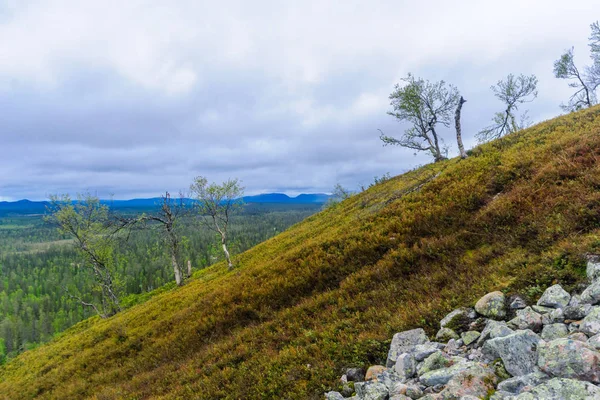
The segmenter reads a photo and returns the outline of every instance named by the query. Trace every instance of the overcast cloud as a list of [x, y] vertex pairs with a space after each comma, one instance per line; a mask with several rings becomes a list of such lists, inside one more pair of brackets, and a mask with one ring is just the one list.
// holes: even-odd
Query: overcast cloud
[[[216, 181], [238, 176], [251, 194], [266, 192], [328, 192], [338, 182], [353, 189], [387, 172], [395, 175], [429, 160], [397, 147], [382, 147], [377, 129], [399, 136], [404, 127], [386, 114], [393, 85], [409, 72], [430, 80], [443, 79], [458, 86], [467, 101], [462, 113], [467, 148], [475, 144], [473, 137], [501, 107], [488, 87], [509, 73], [537, 74], [540, 97], [528, 107], [535, 122], [560, 114], [559, 104], [570, 94], [567, 84], [552, 77], [552, 63], [566, 47], [575, 46], [576, 61], [587, 64], [589, 24], [600, 17], [599, 0], [557, 1], [542, 0], [464, 1], [218, 1], [66, 1], [4, 0], [0, 5], [0, 199], [43, 199], [53, 193], [90, 191], [104, 197], [114, 194], [116, 198], [153, 197], [166, 190], [175, 192], [188, 187], [194, 176], [203, 175]], [[442, 132], [455, 155], [453, 130]]]

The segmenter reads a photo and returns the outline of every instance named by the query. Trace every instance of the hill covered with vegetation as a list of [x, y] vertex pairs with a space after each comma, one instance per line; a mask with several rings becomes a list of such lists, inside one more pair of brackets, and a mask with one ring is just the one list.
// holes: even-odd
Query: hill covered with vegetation
[[324, 391], [334, 388], [343, 368], [385, 362], [391, 334], [419, 326], [434, 334], [443, 315], [455, 307], [470, 304], [487, 292], [498, 289], [536, 299], [548, 285], [558, 281], [569, 291], [585, 279], [584, 254], [600, 251], [600, 107], [557, 118], [475, 148], [466, 160], [454, 159], [434, 163], [386, 181], [333, 206], [240, 255], [238, 266], [230, 273], [224, 263], [202, 270], [183, 288], [168, 290], [107, 320], [93, 318], [80, 323], [47, 345], [25, 352], [0, 369], [0, 399], [32, 398], [95, 399], [195, 398], [206, 399], [322, 398]]

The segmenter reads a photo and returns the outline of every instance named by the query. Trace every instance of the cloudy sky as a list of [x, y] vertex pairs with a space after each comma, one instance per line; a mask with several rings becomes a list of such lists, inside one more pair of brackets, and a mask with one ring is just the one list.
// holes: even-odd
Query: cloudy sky
[[[552, 63], [566, 47], [575, 46], [576, 59], [582, 64], [588, 63], [589, 24], [600, 17], [599, 0], [556, 1], [552, 0], [454, 1], [338, 1], [316, 0], [281, 1], [111, 0], [1, 0], [0, 9], [0, 200], [43, 199], [54, 193], [90, 191], [104, 197], [126, 198], [155, 196], [166, 190], [187, 189], [194, 176], [203, 175], [217, 182], [234, 176], [242, 180], [249, 194], [265, 192], [329, 192], [336, 182], [353, 189], [389, 171], [393, 176], [430, 160], [397, 147], [382, 147], [377, 129], [398, 136], [405, 127], [386, 114], [393, 85], [409, 72], [430, 80], [442, 79], [458, 86], [467, 101], [462, 114], [467, 147], [475, 144], [473, 136], [502, 107], [488, 87], [509, 73], [537, 74], [539, 81], [539, 98], [527, 106], [535, 122], [560, 114], [559, 104], [569, 96], [568, 84], [552, 77]], [[454, 154], [453, 130], [441, 131]]]

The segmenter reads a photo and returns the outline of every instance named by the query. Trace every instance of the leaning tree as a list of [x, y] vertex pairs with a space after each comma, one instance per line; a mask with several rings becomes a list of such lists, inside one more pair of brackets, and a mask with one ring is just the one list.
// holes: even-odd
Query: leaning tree
[[522, 74], [517, 77], [510, 73], [505, 79], [498, 81], [498, 83], [491, 88], [497, 98], [501, 100], [505, 105], [504, 111], [496, 113], [493, 119], [493, 123], [479, 132], [477, 136], [480, 142], [483, 142], [499, 138], [507, 134], [517, 131], [527, 126], [527, 112], [523, 113], [519, 120], [516, 113], [521, 104], [532, 101], [538, 96], [537, 85], [538, 81], [535, 75], [526, 76]]
[[400, 121], [412, 124], [399, 139], [385, 135], [381, 130], [380, 138], [385, 145], [397, 145], [417, 151], [429, 152], [436, 162], [445, 158], [445, 150], [442, 146], [442, 141], [437, 130], [438, 126], [450, 127], [452, 112], [456, 107], [459, 97], [458, 89], [451, 85], [447, 85], [444, 81], [432, 82], [416, 77], [409, 73], [407, 77], [402, 79], [403, 85], [397, 84], [389, 97], [392, 110], [387, 113]]
[[238, 179], [229, 179], [221, 184], [213, 183], [209, 183], [205, 177], [199, 176], [194, 179], [190, 189], [195, 197], [197, 207], [200, 214], [202, 223], [210, 229], [216, 232], [219, 236], [222, 248], [227, 261], [229, 270], [233, 270], [233, 265], [229, 251], [227, 247], [228, 239], [228, 227], [232, 216], [243, 204], [242, 198], [244, 189]]

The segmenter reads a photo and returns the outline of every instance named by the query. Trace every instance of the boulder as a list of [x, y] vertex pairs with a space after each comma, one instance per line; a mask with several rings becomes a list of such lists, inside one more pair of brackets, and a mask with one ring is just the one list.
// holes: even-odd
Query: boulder
[[453, 376], [440, 393], [440, 399], [464, 399], [464, 396], [473, 396], [478, 399], [485, 397], [489, 393], [493, 391], [498, 379], [491, 369], [481, 364], [477, 364]]
[[355, 384], [355, 389], [356, 393], [361, 400], [387, 400], [389, 397], [389, 393], [388, 389], [385, 384], [375, 381], [368, 382], [360, 382]]
[[330, 392], [325, 393], [325, 399], [328, 400], [344, 400], [344, 396], [338, 392], [334, 391], [330, 391]]
[[420, 328], [397, 333], [393, 337], [387, 359], [386, 366], [389, 368], [395, 365], [397, 359], [400, 354], [410, 352], [414, 346], [429, 342], [429, 340], [423, 329]]
[[550, 379], [546, 374], [540, 371], [538, 371], [533, 373], [525, 375], [513, 377], [509, 379], [503, 381], [498, 384], [497, 389], [498, 390], [517, 395], [523, 391], [528, 391], [532, 388]]
[[514, 310], [518, 309], [522, 309], [526, 307], [528, 305], [527, 304], [521, 297], [517, 296], [515, 296], [511, 301], [509, 307]]
[[561, 323], [556, 323], [554, 324], [546, 325], [543, 329], [541, 334], [541, 338], [548, 341], [568, 336], [568, 330], [567, 326]]
[[407, 396], [412, 399], [420, 399], [423, 395], [423, 391], [418, 386], [413, 384], [414, 385], [408, 385], [406, 392], [406, 396]]
[[438, 369], [425, 373], [419, 377], [419, 381], [424, 385], [429, 387], [439, 385], [445, 385], [453, 377], [459, 373], [464, 371], [477, 364], [473, 362], [461, 362], [463, 363], [458, 363], [447, 368], [442, 368]]
[[366, 381], [370, 381], [371, 380], [376, 379], [376, 376], [386, 371], [386, 367], [385, 367], [381, 365], [373, 365], [375, 366], [370, 366], [367, 370], [364, 380]]
[[492, 359], [501, 358], [508, 373], [513, 376], [524, 375], [535, 372], [536, 367], [538, 346], [541, 340], [539, 336], [530, 330], [521, 330], [507, 336], [489, 340], [485, 343], [482, 350], [484, 354]]
[[468, 330], [468, 328], [471, 322], [477, 318], [476, 314], [473, 309], [465, 308], [461, 308], [454, 310], [445, 316], [440, 322], [440, 328], [448, 328], [458, 333]]
[[459, 339], [459, 335], [451, 329], [442, 327], [437, 333], [434, 340], [442, 342], [446, 342], [452, 339]]
[[542, 342], [539, 347], [538, 367], [547, 374], [554, 377], [567, 378], [589, 381], [595, 383], [600, 382], [600, 354], [591, 346], [586, 343], [565, 338], [550, 341], [546, 343]]
[[564, 318], [567, 320], [579, 320], [584, 318], [591, 312], [593, 307], [589, 304], [579, 304], [581, 305], [572, 306], [570, 305], [564, 308], [563, 313], [564, 311]]
[[600, 350], [600, 334], [598, 334], [591, 337], [587, 340], [587, 343], [592, 347], [597, 350]]
[[444, 355], [441, 351], [437, 351], [439, 352], [434, 353], [425, 359], [422, 363], [418, 368], [418, 374], [419, 376], [434, 370], [447, 367], [451, 365], [451, 361], [447, 358]]
[[498, 320], [503, 318], [506, 316], [505, 301], [505, 297], [503, 293], [499, 291], [489, 293], [479, 299], [475, 305], [475, 311], [480, 314], [484, 316], [489, 318]]
[[528, 329], [537, 332], [541, 331], [542, 325], [542, 316], [538, 313], [534, 311], [531, 307], [527, 307], [524, 309], [516, 311], [517, 316], [508, 322], [508, 325], [516, 329], [520, 330], [524, 330]]
[[506, 322], [500, 321], [488, 320], [488, 321], [477, 341], [477, 346], [481, 347], [486, 340], [506, 336], [515, 332], [507, 326]]
[[411, 352], [413, 355], [416, 361], [422, 361], [426, 358], [440, 349], [440, 346], [445, 347], [436, 343], [431, 342], [424, 344], [420, 345], [416, 345]]
[[413, 377], [416, 373], [416, 363], [414, 355], [410, 353], [404, 353], [399, 355], [394, 368], [396, 373], [401, 379], [403, 382]]
[[600, 279], [597, 279], [589, 286], [583, 291], [580, 297], [581, 304], [590, 304], [594, 305], [600, 302]]
[[539, 306], [555, 308], [562, 308], [566, 307], [569, 303], [571, 297], [569, 293], [564, 290], [561, 285], [557, 284], [546, 289], [545, 291], [536, 304]]
[[571, 379], [554, 378], [533, 388], [528, 392], [522, 393], [515, 398], [518, 400], [591, 400], [600, 398], [600, 388], [589, 383]]
[[584, 333], [589, 337], [593, 336], [600, 333], [600, 307], [594, 307], [591, 311], [582, 321], [579, 327], [579, 330]]
[[480, 336], [480, 332], [474, 331], [466, 331], [468, 332], [463, 332], [461, 335], [461, 339], [462, 339], [465, 346], [467, 346], [476, 341]]
[[346, 371], [346, 376], [348, 381], [352, 381], [357, 382], [366, 380], [365, 379], [365, 372], [363, 368], [348, 368]]
[[586, 270], [587, 276], [590, 281], [593, 281], [600, 277], [600, 256], [598, 255], [589, 255], [588, 258], [587, 266]]
[[568, 335], [568, 338], [573, 340], [580, 341], [586, 343], [588, 342], [588, 338], [584, 333], [580, 332], [573, 332]]

